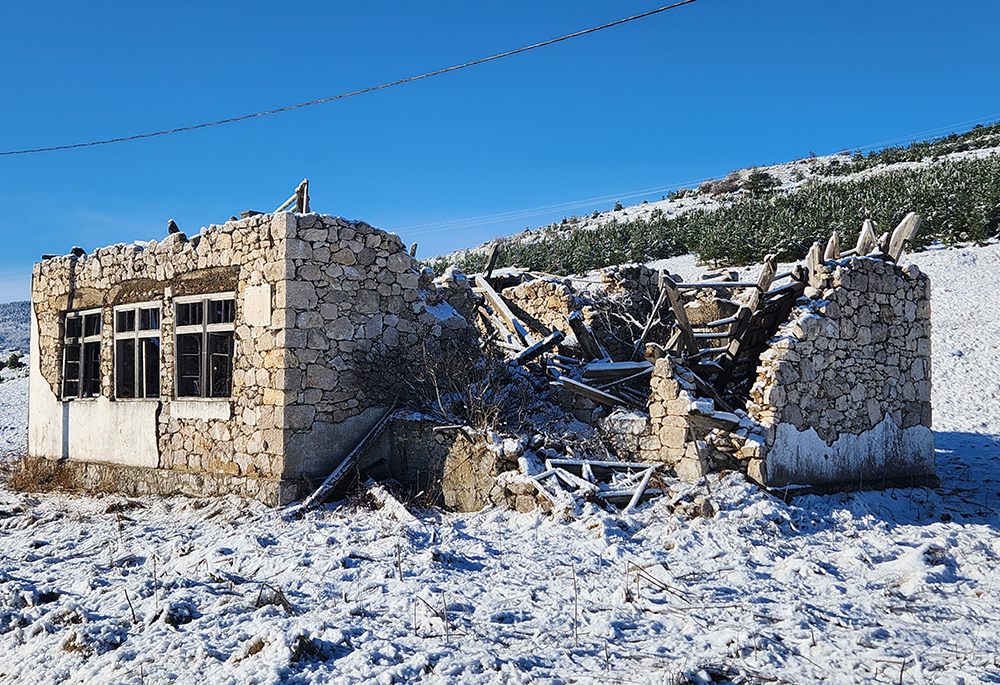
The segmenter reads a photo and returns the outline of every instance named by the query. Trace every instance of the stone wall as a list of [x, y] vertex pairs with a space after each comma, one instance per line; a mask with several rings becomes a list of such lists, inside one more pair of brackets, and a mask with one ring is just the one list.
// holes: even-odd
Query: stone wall
[[705, 472], [729, 469], [753, 472], [758, 465], [750, 462], [761, 457], [764, 444], [764, 429], [749, 418], [745, 412], [738, 410], [734, 413], [717, 411], [712, 400], [698, 397], [692, 372], [678, 365], [669, 356], [657, 360], [650, 382], [651, 390], [647, 414], [617, 410], [601, 420], [600, 426], [616, 453], [623, 459], [662, 463], [671, 468], [676, 476], [688, 480], [700, 478]]
[[[424, 346], [467, 340], [472, 329], [454, 305], [466, 308], [472, 296], [459, 273], [439, 288], [430, 273], [408, 255], [398, 237], [359, 222], [314, 214], [258, 215], [205, 229], [190, 239], [178, 232], [161, 241], [104, 247], [84, 257], [56, 257], [35, 265], [33, 277], [33, 356], [29, 455], [39, 457], [79, 459], [244, 477], [287, 480], [328, 472], [368, 429], [391, 401], [400, 379], [413, 372]], [[174, 398], [174, 297], [235, 291], [234, 355], [231, 398]], [[161, 303], [160, 398], [119, 400], [114, 397], [113, 306], [144, 302]], [[61, 401], [64, 313], [94, 308], [102, 308], [101, 397]], [[151, 437], [151, 452], [141, 463], [112, 445], [96, 450], [77, 428], [85, 417], [105, 423], [93, 429]]]
[[389, 475], [403, 485], [409, 496], [414, 497], [429, 505], [443, 506], [454, 511], [473, 512], [493, 504], [506, 504], [506, 492], [496, 479], [501, 473], [516, 470], [522, 449], [518, 441], [504, 440], [470, 428], [441, 430], [440, 423], [417, 414], [408, 414], [394, 419], [387, 429], [384, 450]]
[[809, 304], [798, 308], [763, 355], [748, 407], [750, 414], [768, 430], [767, 480], [768, 485], [817, 484], [865, 480], [895, 480], [934, 475], [933, 435], [931, 431], [931, 380], [930, 281], [914, 264], [903, 268], [877, 258], [853, 258], [820, 266]]
[[928, 278], [912, 265], [903, 268], [878, 258], [852, 258], [819, 265], [805, 299], [762, 354], [747, 411], [721, 412], [695, 388], [694, 375], [668, 357], [657, 360], [652, 376], [648, 415], [618, 410], [600, 421], [610, 443], [623, 458], [664, 462], [681, 478], [696, 479], [706, 470], [737, 469], [770, 487], [869, 484], [919, 482], [935, 477], [930, 398], [930, 287]]

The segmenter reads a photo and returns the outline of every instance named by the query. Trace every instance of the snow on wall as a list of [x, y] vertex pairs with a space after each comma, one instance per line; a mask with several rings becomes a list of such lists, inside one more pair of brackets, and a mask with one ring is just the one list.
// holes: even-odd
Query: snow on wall
[[768, 429], [766, 471], [760, 475], [769, 486], [851, 483], [933, 476], [935, 468], [931, 422], [930, 280], [913, 264], [903, 268], [878, 258], [851, 258], [819, 266], [818, 287], [810, 290], [812, 301], [796, 310], [762, 357], [748, 409], [750, 415]]

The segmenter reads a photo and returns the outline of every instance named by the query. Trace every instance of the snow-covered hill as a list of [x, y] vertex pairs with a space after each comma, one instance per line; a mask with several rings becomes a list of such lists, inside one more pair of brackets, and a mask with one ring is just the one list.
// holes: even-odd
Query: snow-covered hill
[[616, 205], [614, 209], [580, 217], [572, 216], [562, 221], [511, 236], [498, 238], [471, 248], [462, 249], [428, 260], [438, 270], [446, 265], [460, 263], [471, 256], [485, 256], [497, 242], [530, 244], [566, 238], [576, 231], [592, 230], [610, 224], [626, 224], [637, 221], [651, 221], [658, 218], [672, 219], [697, 210], [713, 211], [723, 204], [749, 196], [748, 182], [756, 174], [774, 184], [774, 188], [783, 193], [793, 193], [816, 183], [847, 183], [885, 174], [920, 169], [968, 160], [986, 159], [1000, 155], [1000, 147], [995, 146], [996, 135], [980, 140], [993, 146], [928, 156], [918, 161], [900, 161], [889, 164], [879, 164], [849, 173], [833, 173], [832, 168], [851, 169], [852, 157], [848, 154], [810, 157], [775, 165], [734, 170], [724, 179], [706, 182], [698, 188], [682, 189], [660, 199], [627, 206]]
[[[935, 249], [909, 257], [931, 275], [933, 292], [934, 421], [941, 488], [802, 497], [786, 503], [762, 492], [734, 474], [711, 478], [711, 494], [701, 485], [676, 483], [672, 493], [625, 516], [591, 508], [572, 523], [492, 509], [475, 514], [415, 513], [340, 504], [296, 520], [248, 501], [28, 495], [0, 490], [0, 683], [696, 683], [723, 682], [756, 683], [1000, 683], [1000, 521], [996, 513], [1000, 484], [1000, 375], [998, 294], [987, 285], [1000, 279], [1000, 243], [979, 248]], [[0, 423], [24, 432], [24, 419], [5, 408], [17, 402], [18, 381], [4, 381], [0, 388]], [[720, 511], [711, 519], [692, 515], [694, 497], [710, 497]], [[670, 270], [688, 276], [692, 260], [681, 257]]]
[[[27, 353], [29, 344], [29, 326], [30, 312], [28, 300], [18, 302], [0, 303], [0, 352], [16, 350]], [[2, 360], [6, 362], [6, 357]]]

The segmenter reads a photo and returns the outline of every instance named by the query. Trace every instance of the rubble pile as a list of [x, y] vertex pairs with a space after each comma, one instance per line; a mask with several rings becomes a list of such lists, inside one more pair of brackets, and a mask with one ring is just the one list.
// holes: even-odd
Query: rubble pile
[[[895, 264], [919, 226], [920, 218], [911, 212], [892, 233], [877, 239], [867, 221], [855, 248], [841, 253], [837, 233], [826, 246], [815, 244], [804, 263], [778, 274], [775, 257], [768, 257], [756, 281], [739, 282], [736, 272], [715, 272], [692, 282], [636, 264], [614, 267], [583, 278], [560, 278], [541, 274], [504, 272], [505, 287], [499, 293], [490, 285], [490, 273], [475, 275], [473, 292], [482, 297], [477, 324], [508, 351], [510, 361], [548, 379], [555, 403], [580, 421], [597, 429], [608, 452], [620, 462], [636, 498], [649, 497], [663, 488], [637, 487], [643, 472], [694, 481], [713, 471], [737, 470], [766, 487], [864, 487], [864, 480], [924, 482], [934, 478], [933, 438], [930, 433], [929, 282], [916, 267]], [[507, 499], [521, 511], [531, 498], [552, 508], [567, 494], [591, 500], [610, 487], [594, 475], [595, 457], [584, 457], [562, 464], [549, 458], [541, 470], [528, 469], [522, 460], [518, 474], [501, 477]]]

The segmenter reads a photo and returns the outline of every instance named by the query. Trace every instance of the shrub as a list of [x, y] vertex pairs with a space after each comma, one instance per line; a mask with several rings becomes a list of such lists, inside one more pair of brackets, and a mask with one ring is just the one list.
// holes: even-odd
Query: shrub
[[616, 201], [613, 208], [613, 211], [619, 211], [623, 210], [623, 207], [620, 201]]
[[781, 186], [781, 182], [768, 172], [755, 167], [751, 172], [747, 180], [743, 186], [752, 196], [757, 197], [765, 195], [774, 191]]
[[[23, 367], [24, 365], [20, 358], [22, 358], [21, 353], [17, 352], [13, 352], [9, 357], [6, 363], [6, 366], [11, 369], [18, 369]], [[1, 364], [0, 368], [2, 368]]]

